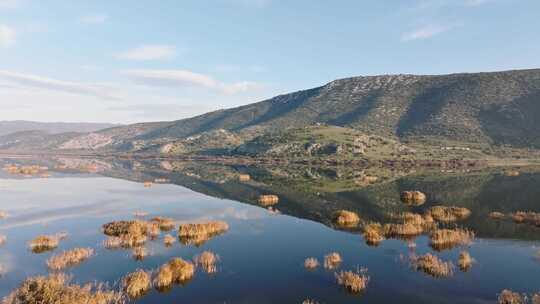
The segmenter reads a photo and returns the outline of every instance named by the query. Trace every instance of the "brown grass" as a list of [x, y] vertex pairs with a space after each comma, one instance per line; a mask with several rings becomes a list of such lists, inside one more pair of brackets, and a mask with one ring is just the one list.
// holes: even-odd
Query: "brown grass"
[[517, 212], [510, 214], [510, 216], [514, 222], [519, 223], [526, 223], [538, 226], [540, 226], [540, 213], [532, 212], [531, 211], [527, 212], [521, 211], [517, 211]]
[[324, 268], [329, 269], [334, 269], [338, 268], [342, 261], [342, 258], [340, 254], [336, 252], [332, 252], [324, 257]]
[[439, 250], [449, 249], [458, 246], [463, 245], [467, 245], [471, 244], [474, 239], [474, 232], [465, 229], [457, 228], [455, 229], [438, 229], [433, 231], [430, 235], [430, 244], [434, 249]]
[[29, 242], [29, 246], [31, 250], [35, 253], [41, 253], [43, 252], [52, 250], [58, 247], [59, 243], [61, 239], [65, 238], [64, 234], [57, 234], [55, 235], [41, 235], [35, 238]]
[[155, 239], [160, 236], [161, 231], [158, 223], [154, 222], [150, 222], [146, 224], [148, 225], [147, 231], [147, 235], [150, 236], [151, 239]]
[[261, 195], [260, 197], [259, 195], [258, 202], [259, 204], [266, 207], [269, 206], [277, 204], [279, 201], [279, 197], [276, 195]]
[[173, 235], [168, 234], [166, 236], [165, 234], [163, 241], [164, 241], [164, 245], [168, 247], [172, 246], [176, 241], [175, 237], [171, 236]]
[[454, 267], [451, 262], [446, 262], [440, 259], [436, 256], [430, 253], [424, 255], [411, 258], [411, 263], [413, 267], [417, 270], [438, 278], [449, 277], [453, 275], [453, 271]]
[[195, 264], [202, 268], [206, 273], [216, 273], [217, 271], [217, 264], [219, 260], [219, 256], [212, 252], [208, 251], [205, 251], [198, 255], [194, 257]]
[[155, 275], [153, 280], [153, 284], [155, 288], [159, 290], [163, 290], [169, 288], [173, 283], [173, 273], [171, 267], [167, 264], [163, 264], [159, 269]]
[[64, 269], [70, 267], [74, 266], [88, 259], [94, 254], [94, 250], [91, 248], [73, 248], [75, 249], [68, 250], [56, 255], [54, 255], [47, 260], [47, 264], [48, 268], [55, 271]]
[[311, 299], [307, 298], [309, 299], [305, 299], [302, 303], [303, 304], [318, 304], [320, 303], [315, 300]]
[[353, 227], [357, 226], [360, 221], [360, 218], [357, 213], [351, 211], [343, 210], [337, 210], [333, 215], [333, 219], [335, 223], [341, 226], [348, 227]]
[[458, 260], [458, 264], [459, 268], [463, 271], [467, 271], [471, 268], [474, 261], [474, 260], [467, 251], [461, 251]]
[[158, 224], [160, 230], [165, 231], [169, 231], [174, 229], [175, 227], [175, 223], [173, 219], [172, 218], [162, 217], [158, 216], [151, 219], [151, 222], [154, 222]]
[[112, 237], [104, 242], [105, 248], [116, 248], [120, 247], [129, 248], [143, 245], [147, 240], [147, 234], [153, 238], [157, 237], [159, 234], [159, 228], [157, 224], [148, 223], [148, 222], [140, 220], [133, 220], [129, 221], [116, 221], [105, 224], [102, 226], [104, 234]]
[[411, 237], [419, 235], [424, 231], [422, 225], [417, 225], [409, 223], [398, 224], [394, 223], [390, 223], [383, 226], [383, 230], [386, 237], [395, 237], [400, 238], [407, 237]]
[[526, 297], [516, 292], [509, 290], [506, 289], [502, 291], [501, 292], [498, 297], [498, 303], [501, 304], [525, 304], [526, 302]]
[[426, 199], [426, 195], [423, 193], [419, 191], [405, 191], [400, 194], [401, 201], [408, 205], [415, 206], [419, 206], [425, 203]]
[[139, 247], [137, 247], [133, 248], [132, 253], [133, 260], [134, 259], [138, 261], [143, 260], [147, 255], [148, 257], [148, 252], [146, 248], [141, 246]]
[[246, 174], [241, 174], [238, 176], [238, 180], [242, 182], [245, 182], [250, 180], [250, 175]]
[[383, 226], [379, 223], [370, 223], [364, 226], [363, 236], [365, 240], [368, 245], [375, 246], [379, 244], [385, 239]]
[[490, 212], [488, 216], [490, 217], [488, 218], [495, 219], [504, 219], [505, 217], [505, 215], [503, 213], [499, 212]]
[[151, 281], [150, 274], [142, 270], [138, 270], [128, 274], [122, 279], [122, 285], [123, 289], [127, 295], [131, 298], [137, 298], [145, 294], [150, 289], [151, 285]]
[[335, 274], [338, 284], [346, 288], [350, 292], [354, 293], [358, 293], [366, 289], [369, 281], [370, 277], [359, 271], [353, 272], [355, 271], [342, 271]]
[[151, 181], [144, 181], [143, 184], [144, 187], [148, 188], [153, 186], [153, 182]]
[[8, 213], [4, 211], [0, 211], [0, 219], [3, 219], [8, 217]]
[[189, 245], [193, 244], [194, 245], [199, 246], [201, 245], [210, 239], [227, 231], [229, 227], [227, 223], [222, 221], [210, 221], [212, 222], [196, 223], [180, 224], [178, 232], [178, 235], [182, 244]]
[[308, 257], [310, 258], [306, 258], [304, 262], [304, 267], [307, 269], [311, 270], [315, 269], [319, 266], [319, 262], [316, 258], [312, 257]]
[[7, 240], [7, 237], [5, 235], [1, 235], [0, 233], [0, 246], [3, 246]]
[[47, 276], [39, 276], [28, 278], [16, 289], [3, 299], [3, 304], [84, 304], [116, 304], [125, 303], [123, 296], [119, 293], [106, 289], [103, 284], [97, 284], [82, 286], [74, 284], [69, 284], [69, 278], [64, 274], [54, 274]]
[[195, 269], [195, 265], [194, 264], [184, 260], [181, 258], [172, 258], [168, 263], [169, 267], [172, 272], [173, 282], [180, 283], [185, 282], [189, 280], [193, 277]]
[[431, 215], [434, 220], [444, 222], [451, 222], [461, 220], [467, 218], [471, 213], [469, 209], [463, 207], [449, 206], [435, 206], [428, 209], [427, 214]]
[[148, 225], [145, 221], [137, 220], [131, 220], [129, 221], [116, 221], [105, 224], [102, 226], [103, 230], [103, 233], [109, 236], [137, 235], [146, 235], [148, 229]]

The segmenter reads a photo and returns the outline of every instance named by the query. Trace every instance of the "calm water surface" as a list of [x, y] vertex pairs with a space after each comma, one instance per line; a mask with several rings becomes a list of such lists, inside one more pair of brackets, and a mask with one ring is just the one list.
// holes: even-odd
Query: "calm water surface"
[[[381, 177], [381, 183], [367, 186], [351, 186], [347, 171], [343, 174], [327, 169], [318, 171], [314, 178], [312, 168], [302, 168], [295, 171], [258, 168], [191, 164], [138, 163], [102, 161], [99, 167], [70, 162], [56, 169], [59, 161], [16, 160], [8, 159], [1, 163], [40, 164], [49, 166], [50, 178], [18, 176], [4, 172], [0, 173], [0, 210], [8, 212], [10, 217], [0, 220], [0, 234], [7, 235], [7, 241], [0, 249], [0, 263], [6, 271], [0, 278], [0, 296], [5, 296], [27, 277], [48, 272], [45, 262], [50, 255], [75, 247], [91, 247], [96, 249], [96, 256], [67, 271], [77, 283], [100, 281], [115, 286], [124, 275], [137, 269], [154, 270], [174, 256], [189, 259], [205, 250], [216, 252], [221, 258], [217, 274], [207, 274], [198, 269], [192, 280], [183, 286], [174, 286], [170, 291], [162, 293], [153, 290], [136, 302], [143, 303], [300, 303], [308, 297], [322, 303], [493, 303], [503, 288], [530, 293], [540, 290], [540, 262], [537, 258], [540, 242], [540, 228], [487, 219], [489, 211], [539, 210], [540, 173], [530, 172], [512, 178], [493, 172], [481, 173], [421, 175], [408, 173]], [[416, 238], [413, 246], [402, 240], [386, 240], [377, 247], [367, 246], [359, 232], [334, 229], [329, 219], [333, 210], [342, 209], [356, 210], [364, 220], [381, 220], [384, 213], [409, 210], [399, 202], [399, 192], [405, 189], [417, 189], [428, 193], [428, 201], [425, 206], [409, 209], [420, 212], [431, 205], [442, 204], [464, 206], [472, 210], [472, 217], [456, 225], [472, 228], [479, 237], [467, 249], [477, 261], [469, 271], [463, 272], [456, 268], [451, 278], [434, 278], [412, 269], [406, 260], [409, 255], [431, 252], [426, 235]], [[107, 250], [101, 244], [105, 237], [100, 230], [101, 225], [114, 220], [132, 219], [135, 211], [149, 212], [148, 217], [165, 216], [184, 222], [219, 219], [229, 223], [231, 230], [197, 247], [178, 243], [168, 248], [163, 245], [162, 237], [146, 244], [151, 255], [141, 261], [133, 260], [130, 250]], [[344, 260], [339, 269], [350, 270], [365, 266], [372, 280], [363, 294], [350, 294], [335, 283], [334, 272], [321, 268], [308, 272], [303, 266], [304, 258], [313, 256], [322, 261], [324, 255], [333, 251], [340, 252]], [[29, 251], [27, 242], [39, 234], [52, 234], [67, 230], [69, 236], [52, 252], [36, 254]], [[277, 193], [280, 197], [279, 214], [274, 214], [256, 204], [256, 197], [262, 193]], [[462, 247], [435, 253], [443, 259], [456, 262]], [[146, 189], [141, 182], [159, 177], [170, 178], [170, 184], [156, 184]], [[236, 178], [238, 173], [250, 173], [252, 181], [241, 183]]]

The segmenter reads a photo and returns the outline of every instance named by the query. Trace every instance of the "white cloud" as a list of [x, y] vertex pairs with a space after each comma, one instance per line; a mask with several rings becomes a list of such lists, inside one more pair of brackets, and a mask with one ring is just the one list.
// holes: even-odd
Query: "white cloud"
[[88, 15], [84, 16], [81, 18], [81, 22], [87, 24], [100, 24], [105, 23], [108, 19], [109, 18], [107, 14], [91, 14], [93, 15]]
[[115, 57], [122, 59], [137, 60], [158, 60], [169, 59], [174, 57], [176, 53], [176, 49], [174, 46], [166, 45], [143, 45], [119, 54]]
[[36, 75], [19, 73], [5, 70], [0, 70], [0, 79], [27, 89], [43, 89], [73, 94], [96, 97], [106, 99], [119, 99], [112, 88], [108, 86], [100, 84], [94, 84], [57, 80]]
[[8, 26], [0, 24], [0, 47], [9, 47], [15, 44], [16, 38], [16, 31], [12, 28]]
[[427, 39], [443, 33], [448, 31], [455, 27], [455, 25], [428, 25], [410, 32], [404, 33], [401, 37], [401, 41], [411, 41], [416, 40]]
[[247, 81], [228, 84], [216, 80], [210, 76], [185, 70], [153, 70], [141, 69], [139, 70], [131, 70], [125, 71], [125, 74], [138, 83], [150, 86], [161, 86], [184, 87], [199, 87], [219, 91], [228, 94], [232, 94], [244, 92], [260, 87], [261, 86], [253, 82], [247, 82]]

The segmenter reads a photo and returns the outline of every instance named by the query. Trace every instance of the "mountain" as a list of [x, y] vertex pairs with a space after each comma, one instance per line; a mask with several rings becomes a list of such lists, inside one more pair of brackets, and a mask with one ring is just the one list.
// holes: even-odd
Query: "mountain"
[[[393, 147], [400, 147], [404, 144], [422, 143], [427, 146], [458, 147], [473, 146], [480, 150], [503, 146], [540, 149], [540, 69], [480, 73], [467, 73], [443, 75], [392, 75], [352, 77], [333, 81], [320, 87], [278, 96], [267, 100], [239, 107], [207, 113], [196, 117], [169, 122], [144, 123], [110, 128], [72, 138], [56, 147], [65, 150], [94, 150], [114, 152], [165, 152], [175, 154], [225, 150], [230, 152], [249, 151], [254, 145], [271, 140], [276, 133], [279, 140], [290, 138], [287, 132], [298, 133], [302, 128], [317, 126], [341, 127], [345, 135], [352, 130], [360, 136], [377, 136], [388, 142], [396, 142]], [[309, 144], [317, 144], [317, 136], [312, 134]], [[226, 138], [220, 147], [220, 138]], [[273, 151], [271, 146], [263, 151]], [[208, 139], [211, 143], [201, 141]]]
[[16, 121], [0, 121], [0, 136], [23, 131], [43, 131], [47, 133], [54, 134], [70, 132], [82, 132], [80, 133], [94, 132], [103, 129], [113, 127], [118, 125], [106, 123], [75, 123], [53, 122], [44, 122], [26, 121], [18, 120]]

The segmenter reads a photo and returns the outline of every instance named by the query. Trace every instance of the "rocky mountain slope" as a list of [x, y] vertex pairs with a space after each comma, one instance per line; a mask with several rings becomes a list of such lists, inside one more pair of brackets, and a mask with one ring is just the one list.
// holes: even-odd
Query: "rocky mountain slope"
[[206, 150], [248, 152], [254, 141], [260, 141], [271, 140], [281, 133], [316, 125], [323, 125], [347, 128], [368, 136], [379, 136], [388, 141], [396, 141], [397, 145], [420, 142], [442, 146], [460, 147], [468, 144], [482, 147], [497, 146], [540, 149], [540, 69], [496, 72], [441, 75], [390, 75], [347, 78], [333, 81], [323, 86], [280, 96], [244, 106], [212, 112], [191, 118], [168, 122], [144, 123], [107, 129], [70, 138], [55, 148], [66, 150], [88, 150], [118, 152], [163, 152], [170, 154], [201, 152]]
[[16, 121], [0, 121], [0, 136], [1, 136], [17, 132], [28, 131], [42, 131], [51, 134], [55, 134], [73, 132], [82, 132], [80, 133], [94, 132], [103, 129], [114, 127], [119, 125], [107, 123], [75, 123], [53, 122], [44, 122], [26, 121], [18, 120]]

